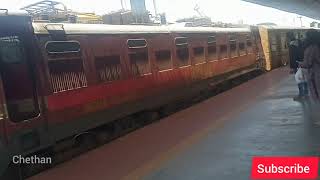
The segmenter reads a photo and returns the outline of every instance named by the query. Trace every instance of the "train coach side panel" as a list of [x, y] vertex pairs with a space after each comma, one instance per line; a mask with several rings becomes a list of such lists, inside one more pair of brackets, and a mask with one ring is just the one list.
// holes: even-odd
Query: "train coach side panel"
[[[171, 100], [184, 97], [183, 95], [176, 92], [192, 89], [192, 84], [220, 75], [248, 67], [255, 64], [255, 53], [251, 53], [231, 58], [218, 59], [210, 61], [206, 58], [207, 54], [207, 49], [205, 51], [204, 62], [195, 63], [191, 54], [189, 58], [192, 59], [190, 65], [179, 67], [175, 57], [174, 44], [171, 36], [163, 34], [157, 35], [143, 35], [135, 34], [130, 36], [122, 35], [113, 36], [109, 35], [88, 35], [87, 38], [74, 36], [69, 36], [69, 40], [77, 40], [84, 45], [82, 50], [85, 69], [85, 73], [88, 77], [88, 86], [80, 88], [59, 92], [53, 93], [47, 96], [48, 114], [48, 122], [56, 127], [61, 126], [65, 123], [73, 122], [76, 127], [68, 131], [69, 135], [76, 133], [79, 128], [83, 130], [92, 128], [96, 126], [98, 121], [94, 118], [89, 118], [95, 114], [106, 111], [113, 112], [113, 108], [118, 108], [117, 115], [112, 117], [107, 116], [103, 117], [101, 123], [106, 123], [118, 118], [138, 111], [147, 110], [160, 103], [151, 100], [158, 98], [167, 99], [167, 103]], [[133, 52], [134, 49], [128, 49], [127, 44], [127, 39], [142, 39], [145, 37], [148, 43], [147, 49], [151, 72], [147, 74], [136, 76], [132, 75], [128, 53]], [[98, 79], [99, 75], [96, 62], [98, 58], [105, 58], [119, 56], [121, 63], [121, 74], [119, 79], [104, 82]], [[164, 70], [159, 70], [157, 64], [154, 53], [161, 50], [169, 50], [171, 51], [172, 68]], [[192, 44], [189, 48], [190, 53], [195, 48], [201, 46], [207, 48], [207, 38]], [[88, 117], [86, 121], [89, 122], [85, 126], [79, 121], [85, 117]], [[223, 33], [217, 46], [224, 42], [221, 41], [226, 39], [226, 35]], [[172, 96], [174, 90], [175, 97]], [[146, 103], [149, 100], [151, 104]], [[166, 102], [160, 102], [165, 104]], [[120, 111], [123, 106], [124, 108]]]

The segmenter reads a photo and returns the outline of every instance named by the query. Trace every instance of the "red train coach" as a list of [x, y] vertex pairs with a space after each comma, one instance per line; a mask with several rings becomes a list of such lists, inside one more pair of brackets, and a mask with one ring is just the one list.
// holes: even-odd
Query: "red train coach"
[[52, 146], [61, 140], [81, 133], [115, 120], [143, 110], [150, 110], [164, 105], [188, 95], [197, 93], [206, 88], [214, 80], [224, 80], [229, 77], [236, 76], [257, 69], [256, 52], [258, 40], [249, 29], [243, 28], [176, 27], [166, 26], [128, 26], [106, 25], [31, 23], [31, 19], [26, 16], [9, 15], [0, 17], [0, 61], [1, 65], [0, 100], [0, 175], [4, 172], [13, 155], [26, 155]]

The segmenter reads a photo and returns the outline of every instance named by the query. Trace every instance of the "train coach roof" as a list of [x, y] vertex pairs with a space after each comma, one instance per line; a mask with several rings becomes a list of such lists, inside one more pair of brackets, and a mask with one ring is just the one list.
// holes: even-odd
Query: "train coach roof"
[[312, 28], [309, 27], [298, 27], [286, 26], [282, 26], [266, 25], [260, 25], [257, 27], [265, 28], [265, 29], [280, 30], [307, 30]]
[[51, 29], [53, 28], [57, 29], [64, 30], [66, 34], [135, 34], [158, 33], [209, 33], [230, 32], [250, 32], [250, 28], [225, 28], [203, 27], [183, 27], [161, 26], [152, 26], [130, 25], [116, 25], [94, 24], [63, 24], [41, 23], [33, 23], [34, 30], [35, 34], [49, 34], [47, 27], [52, 26]]
[[30, 15], [29, 16], [27, 12], [22, 10], [10, 11], [6, 9], [1, 9], [0, 7], [0, 16], [16, 16], [29, 17]]

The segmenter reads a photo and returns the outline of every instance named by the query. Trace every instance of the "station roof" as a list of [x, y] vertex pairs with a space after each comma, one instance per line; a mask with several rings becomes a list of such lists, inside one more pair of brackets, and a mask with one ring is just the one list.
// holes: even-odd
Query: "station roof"
[[234, 32], [244, 32], [242, 33], [250, 32], [250, 28], [225, 28], [203, 27], [182, 27], [160, 26], [152, 26], [130, 25], [116, 25], [94, 24], [71, 24], [67, 23], [63, 24], [43, 23], [33, 23], [34, 31], [37, 34], [49, 34], [48, 30], [63, 30], [67, 34], [135, 34], [158, 33], [205, 33]]
[[269, 7], [289, 12], [294, 13], [312, 18], [319, 20], [320, 20], [320, 10], [319, 12], [320, 6], [320, 0], [242, 0], [249, 2]]

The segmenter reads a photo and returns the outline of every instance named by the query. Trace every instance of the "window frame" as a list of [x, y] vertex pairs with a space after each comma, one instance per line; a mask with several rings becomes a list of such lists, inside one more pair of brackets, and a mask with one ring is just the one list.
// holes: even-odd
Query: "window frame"
[[[193, 61], [195, 65], [200, 64], [202, 64], [206, 62], [206, 58], [205, 53], [206, 55], [205, 50], [206, 52], [206, 47], [202, 46], [194, 46], [196, 47], [192, 47], [192, 49]], [[202, 49], [202, 53], [201, 58], [202, 56], [201, 62], [197, 62], [195, 61], [197, 58], [195, 51], [197, 49]]]
[[[147, 39], [143, 38], [129, 38], [126, 40], [126, 44], [128, 49], [127, 54], [129, 69], [131, 75], [129, 76], [135, 77], [139, 77], [144, 76], [150, 74], [152, 74], [152, 65], [150, 57], [150, 51], [149, 53], [148, 43]], [[148, 72], [146, 73], [136, 73], [136, 72], [133, 67], [132, 59], [134, 56], [138, 56], [138, 54], [145, 54], [146, 60], [147, 60], [147, 64]], [[128, 43], [130, 42], [128, 41], [141, 41], [142, 39], [145, 43], [145, 45], [143, 46], [130, 47]], [[138, 69], [139, 71], [139, 67], [137, 66]], [[136, 59], [135, 62], [136, 64]]]
[[[217, 42], [216, 37], [217, 36], [208, 36], [207, 41], [208, 46], [210, 44], [216, 43]], [[209, 38], [213, 38], [215, 40], [213, 41], [209, 41]]]
[[[21, 56], [19, 60], [20, 61], [8, 62], [10, 61], [5, 61], [6, 60], [2, 57], [1, 48], [0, 51], [0, 59], [1, 61], [2, 59], [3, 63], [10, 64], [20, 64], [26, 61], [26, 58], [27, 54], [24, 46], [24, 42], [23, 42], [21, 37], [17, 35], [13, 35], [15, 36], [6, 36], [0, 37], [0, 41], [4, 41], [1, 39], [8, 38], [9, 38], [10, 41], [10, 38], [14, 38], [14, 39], [19, 41], [15, 42], [16, 43], [18, 43], [19, 46], [17, 46], [19, 49], [19, 56]], [[11, 41], [10, 43], [12, 43]], [[16, 45], [18, 45], [16, 44], [14, 44]]]
[[[51, 53], [51, 55], [56, 54], [68, 54], [77, 53], [81, 52], [81, 45], [79, 41], [73, 40], [70, 40], [66, 41], [48, 41], [46, 42], [44, 47], [45, 47], [46, 52], [50, 55]], [[48, 44], [53, 43], [61, 43], [63, 42], [68, 42], [77, 43], [79, 45], [79, 49], [76, 51], [72, 51], [56, 52], [49, 52], [49, 50], [47, 48]]]
[[[188, 37], [184, 37], [183, 36], [179, 37], [175, 37], [174, 42], [175, 42], [175, 46], [179, 48], [186, 46], [188, 47], [189, 45], [189, 41], [188, 43], [189, 38]], [[180, 39], [186, 39], [186, 42], [185, 43], [181, 43], [177, 44], [177, 40]]]
[[[154, 50], [153, 53], [155, 60], [154, 59], [155, 63], [155, 64], [157, 68], [159, 73], [160, 72], [170, 70], [174, 69], [173, 68], [173, 53], [171, 49], [157, 49], [159, 50]], [[162, 51], [169, 52], [170, 54], [170, 68], [164, 69], [160, 69], [158, 65], [158, 61], [156, 52], [157, 53], [160, 52], [164, 52]]]
[[[145, 76], [146, 75], [152, 74], [152, 69], [150, 60], [149, 55], [149, 51], [147, 50], [145, 51], [138, 51], [134, 53], [130, 52], [128, 54], [129, 68], [131, 73], [133, 77]], [[139, 74], [135, 74], [133, 69], [132, 66], [133, 64], [132, 63], [133, 57], [138, 55], [139, 54], [145, 54], [146, 59], [147, 63], [148, 72], [146, 73], [140, 73], [139, 71]], [[136, 59], [135, 62], [136, 64]], [[137, 49], [136, 47], [135, 49]]]
[[[180, 37], [176, 37], [174, 38], [175, 50], [175, 57], [177, 61], [177, 67], [180, 68], [186, 67], [191, 65], [190, 49], [189, 46], [189, 37], [179, 36]], [[179, 59], [178, 57], [178, 53], [176, 53], [180, 50], [184, 50], [182, 49], [186, 49], [188, 53], [187, 64], [185, 65], [181, 65], [180, 57]], [[177, 40], [180, 39], [184, 39], [187, 41], [182, 43], [177, 44]]]
[[[207, 41], [207, 45], [206, 50], [207, 48], [207, 58], [206, 56], [207, 61], [215, 61], [219, 59], [218, 46], [216, 36], [208, 36]], [[210, 47], [215, 47], [215, 55], [214, 59], [210, 60], [212, 59], [209, 59], [210, 55], [209, 57], [209, 48], [212, 48]], [[209, 41], [209, 38], [213, 38], [215, 40], [213, 41]]]
[[[246, 42], [241, 41], [238, 43], [239, 51], [238, 49], [239, 53], [239, 56], [243, 56], [247, 55], [247, 51]], [[243, 44], [244, 45], [244, 49], [243, 47], [242, 51], [240, 45]], [[243, 54], [240, 52], [245, 52]]]
[[[246, 43], [246, 50], [247, 54], [252, 54], [254, 50], [253, 49], [253, 44], [252, 39], [250, 35], [247, 35], [246, 38], [245, 42], [246, 41], [245, 45]], [[251, 49], [249, 53], [248, 48], [252, 48]], [[248, 42], [250, 42], [250, 46], [248, 46]], [[271, 45], [270, 46], [270, 51], [271, 49]], [[269, 43], [271, 44], [273, 43]]]
[[[219, 46], [218, 59], [221, 60], [228, 59], [229, 58], [228, 51], [228, 44], [226, 43], [221, 43], [223, 44], [219, 44]], [[225, 57], [220, 56], [223, 55], [221, 53], [222, 51], [221, 50], [222, 48], [220, 47], [225, 46], [226, 48], [225, 47], [226, 51], [225, 49], [226, 55]]]
[[[229, 34], [228, 43], [228, 44], [230, 51], [229, 57], [232, 58], [240, 57], [239, 56], [238, 43], [238, 39], [236, 34], [231, 34], [230, 36]], [[231, 46], [234, 45], [235, 45], [235, 49], [233, 50]], [[235, 55], [232, 54], [235, 53]]]
[[[148, 46], [148, 41], [146, 39], [142, 38], [140, 39], [127, 39], [126, 43], [128, 48], [131, 49], [141, 49], [149, 47]], [[143, 46], [130, 47], [129, 45], [129, 41], [141, 41], [142, 39], [145, 43], [145, 45]]]
[[[123, 70], [121, 62], [121, 55], [119, 54], [113, 54], [109, 55], [99, 56], [94, 56], [94, 63], [96, 74], [98, 78], [98, 82], [101, 83], [108, 83], [116, 81], [119, 81], [123, 79]], [[103, 80], [100, 76], [99, 68], [97, 68], [97, 64], [101, 62], [102, 61], [109, 61], [102, 58], [106, 58], [110, 57], [117, 57], [116, 61], [120, 61], [119, 62], [117, 65], [117, 66], [119, 65], [120, 67], [119, 78], [114, 79], [110, 80]], [[114, 63], [113, 65], [115, 65]]]

